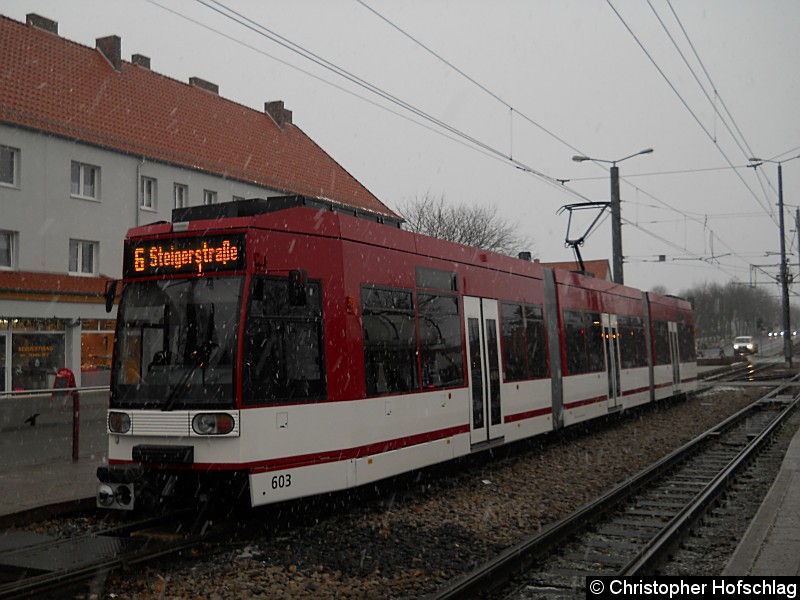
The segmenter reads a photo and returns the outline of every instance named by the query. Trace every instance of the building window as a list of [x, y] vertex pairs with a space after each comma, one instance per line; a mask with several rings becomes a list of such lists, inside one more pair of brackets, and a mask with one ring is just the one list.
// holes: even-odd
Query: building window
[[78, 240], [70, 240], [69, 245], [69, 270], [70, 274], [83, 275], [92, 275], [96, 274], [97, 259], [96, 259], [98, 242]]
[[0, 269], [10, 269], [14, 268], [15, 254], [15, 233], [8, 231], [0, 231]]
[[204, 205], [211, 205], [217, 203], [217, 192], [209, 190], [204, 190], [204, 202], [203, 200]]
[[157, 190], [157, 183], [156, 179], [147, 177], [141, 177], [141, 208], [149, 210], [156, 210]]
[[71, 195], [76, 197], [92, 199], [99, 199], [99, 179], [100, 171], [99, 167], [84, 164], [72, 161], [71, 166]]
[[237, 196], [235, 195], [231, 197], [234, 202], [243, 201], [245, 200], [245, 198], [241, 196]]
[[19, 155], [20, 151], [18, 149], [0, 145], [0, 185], [14, 186], [18, 188], [19, 172]]
[[184, 208], [188, 206], [188, 186], [180, 184], [174, 184], [174, 208]]

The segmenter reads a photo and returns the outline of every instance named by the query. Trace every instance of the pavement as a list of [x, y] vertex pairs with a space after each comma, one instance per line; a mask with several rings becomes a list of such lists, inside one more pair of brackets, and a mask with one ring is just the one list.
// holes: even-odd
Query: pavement
[[[74, 439], [72, 402], [52, 401], [48, 398], [1, 398], [0, 403], [0, 517], [48, 505], [95, 497], [96, 467], [105, 462], [108, 442], [105, 423], [109, 396], [107, 391], [81, 394], [77, 445]], [[26, 415], [38, 414], [32, 425]], [[72, 460], [76, 448], [78, 457]]]

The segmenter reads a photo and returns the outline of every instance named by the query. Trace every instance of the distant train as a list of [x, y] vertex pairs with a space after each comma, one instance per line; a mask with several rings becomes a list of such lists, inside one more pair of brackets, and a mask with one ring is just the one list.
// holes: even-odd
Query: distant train
[[[691, 306], [684, 300], [642, 292], [610, 282], [404, 231], [387, 219], [361, 214], [318, 199], [295, 196], [242, 201], [174, 210], [173, 220], [132, 229], [124, 242], [123, 290], [119, 304], [108, 416], [108, 464], [98, 468], [97, 504], [102, 507], [126, 509], [158, 503], [174, 494], [220, 489], [247, 495], [252, 506], [351, 488], [692, 390], [696, 385], [697, 371]], [[117, 293], [115, 284], [106, 292], [109, 306]]]

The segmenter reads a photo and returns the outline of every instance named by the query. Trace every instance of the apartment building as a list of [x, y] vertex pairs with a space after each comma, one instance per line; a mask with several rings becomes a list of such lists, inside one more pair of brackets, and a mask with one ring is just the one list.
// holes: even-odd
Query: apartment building
[[102, 296], [107, 281], [121, 275], [122, 242], [129, 227], [170, 219], [172, 209], [256, 197], [301, 194], [319, 198], [334, 207], [397, 220], [396, 215], [293, 123], [292, 113], [279, 101], [266, 102], [261, 112], [222, 97], [217, 86], [196, 76], [184, 83], [151, 70], [149, 57], [137, 54], [124, 61], [119, 36], [98, 38], [94, 49], [60, 37], [56, 22], [31, 13], [24, 24], [0, 15], [0, 317], [0, 391], [51, 388], [56, 369], [67, 366], [77, 375], [79, 385], [106, 384], [113, 340], [114, 313], [106, 314]]

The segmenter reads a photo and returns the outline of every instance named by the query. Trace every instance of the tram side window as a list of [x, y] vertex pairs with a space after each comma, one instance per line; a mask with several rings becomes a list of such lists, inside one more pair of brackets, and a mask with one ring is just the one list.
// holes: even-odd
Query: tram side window
[[618, 327], [620, 339], [620, 349], [621, 365], [623, 369], [642, 367], [647, 366], [647, 360], [645, 334], [643, 318], [637, 317], [618, 317]]
[[288, 278], [255, 277], [251, 290], [245, 341], [245, 354], [243, 367], [244, 401], [249, 404], [264, 404], [322, 399], [326, 395], [324, 371], [321, 295], [319, 282], [306, 282], [306, 304], [298, 307], [291, 299]]
[[501, 308], [503, 347], [503, 367], [506, 381], [515, 381], [527, 379], [525, 324], [523, 318], [523, 307], [519, 304], [502, 303]]
[[367, 395], [378, 395], [411, 391], [419, 389], [419, 383], [416, 353], [417, 348], [413, 299], [412, 292], [407, 290], [379, 288], [365, 285], [361, 290], [362, 298], [362, 314], [366, 391]]
[[603, 330], [600, 313], [584, 313], [585, 325], [588, 333], [586, 337], [586, 349], [589, 368], [589, 372], [605, 371], [605, 363], [603, 341]]
[[691, 324], [678, 323], [679, 348], [680, 358], [681, 362], [691, 362], [696, 360], [696, 355], [694, 333], [694, 328]]
[[464, 384], [461, 320], [458, 307], [458, 300], [456, 296], [418, 293], [418, 300], [420, 351], [423, 389], [459, 386]]
[[669, 340], [668, 324], [664, 321], [655, 321], [653, 324], [655, 363], [661, 365], [671, 364], [671, 358]]
[[525, 305], [525, 311], [526, 331], [529, 374], [531, 378], [542, 378], [547, 376], [548, 372], [545, 332], [543, 314], [543, 309], [538, 306], [531, 306]]
[[565, 310], [563, 314], [564, 330], [567, 364], [567, 374], [571, 375], [576, 374], [600, 371], [604, 369], [602, 327], [599, 313], [586, 313], [575, 311]]
[[588, 372], [588, 364], [586, 355], [585, 332], [582, 312], [570, 311], [565, 310], [563, 314], [564, 332], [564, 336], [566, 352], [566, 366], [567, 374], [576, 374]]
[[547, 364], [543, 315], [542, 307], [508, 303], [502, 303], [501, 307], [505, 381], [514, 381], [547, 377]]

